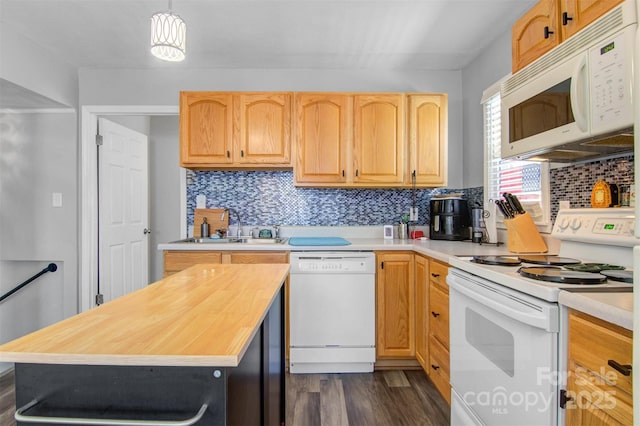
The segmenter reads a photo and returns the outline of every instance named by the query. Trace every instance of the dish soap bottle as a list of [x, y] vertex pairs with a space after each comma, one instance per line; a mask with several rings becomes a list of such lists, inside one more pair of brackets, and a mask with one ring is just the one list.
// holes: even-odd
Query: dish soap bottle
[[203, 238], [207, 238], [210, 236], [209, 229], [209, 225], [206, 217], [203, 218], [203, 222], [201, 225], [201, 237]]

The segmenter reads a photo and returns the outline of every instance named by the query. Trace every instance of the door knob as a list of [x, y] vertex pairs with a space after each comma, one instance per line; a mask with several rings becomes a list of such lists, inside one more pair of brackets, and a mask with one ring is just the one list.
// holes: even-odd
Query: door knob
[[143, 230], [143, 234], [146, 235], [151, 233], [151, 229], [150, 228], [146, 228]]

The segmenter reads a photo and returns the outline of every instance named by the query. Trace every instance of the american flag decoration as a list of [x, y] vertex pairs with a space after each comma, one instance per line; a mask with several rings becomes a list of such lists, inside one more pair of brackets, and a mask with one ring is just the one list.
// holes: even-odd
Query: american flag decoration
[[499, 194], [507, 192], [517, 196], [520, 201], [536, 202], [541, 200], [541, 189], [540, 185], [541, 179], [541, 165], [538, 163], [529, 163], [511, 167], [506, 168], [500, 170], [499, 181]]

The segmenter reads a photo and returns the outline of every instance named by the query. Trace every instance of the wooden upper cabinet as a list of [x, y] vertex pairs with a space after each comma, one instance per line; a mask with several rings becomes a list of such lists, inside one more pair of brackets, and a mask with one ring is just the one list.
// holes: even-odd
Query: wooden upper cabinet
[[291, 168], [291, 93], [180, 92], [180, 132], [181, 166], [196, 169], [269, 168]]
[[404, 106], [405, 98], [404, 94], [364, 94], [354, 96], [354, 162], [353, 181], [357, 183], [378, 184], [382, 186], [401, 185], [404, 179], [405, 147], [404, 135], [405, 121], [405, 110]]
[[512, 69], [514, 73], [524, 67], [569, 38], [596, 20], [601, 16], [623, 2], [623, 0], [539, 0], [539, 2], [526, 12], [512, 27]]
[[561, 24], [562, 38], [563, 41], [570, 37], [612, 9], [624, 0], [561, 0], [560, 14], [559, 19]]
[[345, 183], [351, 168], [347, 161], [347, 148], [351, 141], [350, 133], [352, 118], [352, 97], [346, 94], [324, 93], [297, 93], [295, 97], [294, 105], [296, 150], [295, 173], [296, 184], [304, 185], [310, 183]]
[[239, 129], [236, 133], [238, 141], [234, 159], [238, 163], [261, 164], [279, 164], [290, 165], [291, 137], [291, 93], [253, 93], [237, 95], [237, 111], [236, 115], [239, 122]]
[[180, 165], [184, 167], [206, 165], [213, 163], [228, 165], [232, 163], [232, 142], [233, 118], [232, 95], [228, 93], [206, 92], [180, 92]]
[[512, 27], [512, 70], [514, 73], [527, 65], [545, 53], [552, 49], [560, 43], [560, 37], [558, 24], [559, 8], [558, 0], [541, 0], [525, 13]]
[[409, 133], [409, 175], [406, 182], [411, 185], [414, 175], [417, 186], [444, 186], [447, 182], [447, 94], [410, 94], [408, 98], [409, 119], [408, 123]]

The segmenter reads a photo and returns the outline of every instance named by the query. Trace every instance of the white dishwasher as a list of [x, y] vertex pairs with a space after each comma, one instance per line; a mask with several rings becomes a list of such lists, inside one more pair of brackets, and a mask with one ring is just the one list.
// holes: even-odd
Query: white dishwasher
[[372, 372], [375, 360], [375, 273], [376, 269], [375, 254], [371, 252], [291, 252], [290, 257], [290, 291], [289, 295], [290, 329], [290, 373], [329, 373]]

